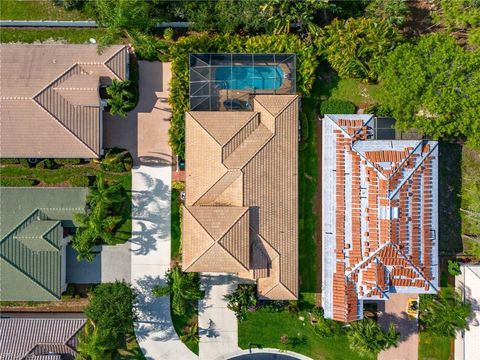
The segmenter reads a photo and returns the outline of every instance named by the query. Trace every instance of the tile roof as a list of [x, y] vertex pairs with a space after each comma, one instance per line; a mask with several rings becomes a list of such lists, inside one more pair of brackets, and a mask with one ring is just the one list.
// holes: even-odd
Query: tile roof
[[323, 121], [323, 239], [323, 301], [326, 317], [345, 322], [360, 319], [363, 315], [362, 300], [386, 300], [391, 292], [428, 293], [435, 292], [438, 285], [437, 185], [438, 147], [435, 141], [372, 140], [369, 124], [373, 117], [369, 115], [326, 115]]
[[0, 318], [0, 359], [5, 360], [33, 359], [38, 360], [45, 358], [49, 353], [58, 355], [50, 355], [47, 359], [74, 359], [77, 354], [75, 350], [76, 342], [76, 336], [85, 324], [86, 319], [39, 319], [17, 318]]
[[253, 100], [255, 112], [190, 112], [186, 114], [186, 205], [183, 211], [183, 269], [189, 271], [238, 272], [258, 280], [258, 289], [261, 296], [272, 299], [295, 299], [298, 295], [298, 205], [297, 201], [298, 183], [297, 173], [298, 159], [298, 100], [296, 95], [256, 95]]
[[63, 232], [62, 221], [72, 221], [74, 213], [84, 212], [87, 188], [0, 188], [1, 209], [0, 226], [0, 262], [1, 266], [0, 281], [0, 288], [2, 300], [9, 301], [46, 301], [60, 298], [62, 289], [61, 276], [61, 249], [63, 241]]
[[118, 45], [107, 48], [99, 55], [96, 46], [88, 45], [73, 45], [45, 44], [37, 45], [15, 44], [0, 44], [0, 102], [2, 119], [0, 129], [0, 157], [37, 158], [41, 157], [66, 158], [70, 157], [81, 158], [95, 158], [99, 156], [101, 148], [100, 100], [98, 90], [100, 83], [107, 83], [112, 78], [126, 79], [127, 73], [127, 47]]

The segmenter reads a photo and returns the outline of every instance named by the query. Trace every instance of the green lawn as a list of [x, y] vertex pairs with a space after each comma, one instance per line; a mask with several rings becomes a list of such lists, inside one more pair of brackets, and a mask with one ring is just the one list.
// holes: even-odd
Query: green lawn
[[419, 360], [447, 360], [450, 358], [451, 344], [452, 339], [446, 336], [435, 335], [425, 332], [420, 332], [419, 341]]
[[181, 256], [180, 252], [181, 240], [180, 205], [179, 199], [180, 193], [177, 189], [172, 189], [171, 194], [171, 256], [172, 260], [179, 259]]
[[55, 6], [51, 0], [2, 0], [0, 3], [0, 18], [3, 20], [88, 20], [88, 16], [77, 10], [66, 11], [62, 6]]
[[4, 43], [21, 42], [25, 43], [42, 42], [49, 40], [62, 41], [74, 44], [83, 44], [88, 42], [91, 37], [97, 40], [104, 34], [105, 30], [103, 29], [70, 29], [66, 28], [44, 29], [22, 29], [2, 28], [0, 32], [0, 42]]
[[[298, 337], [305, 337], [306, 341], [295, 346], [287, 346], [287, 350], [295, 351], [315, 359], [336, 360], [340, 359], [345, 360], [358, 360], [359, 356], [354, 352], [350, 350], [347, 338], [343, 330], [336, 337], [330, 338], [321, 338], [315, 332], [313, 327], [308, 320], [308, 309], [314, 307], [314, 294], [303, 293], [299, 302], [300, 312], [297, 314], [292, 314], [285, 310], [281, 312], [269, 312], [263, 309], [258, 310], [252, 313], [247, 313], [246, 319], [239, 323], [239, 346], [243, 349], [247, 349], [250, 347], [268, 347], [272, 348], [285, 349], [286, 345], [281, 343], [280, 338], [286, 334], [289, 338]], [[304, 317], [305, 321], [299, 319], [300, 315]]]
[[377, 102], [380, 95], [380, 87], [375, 84], [368, 84], [364, 83], [358, 79], [340, 79], [328, 66], [322, 65], [319, 70], [320, 74], [319, 88], [316, 90], [316, 94], [322, 101], [331, 98], [346, 100], [352, 102], [358, 107], [365, 107]]
[[[198, 325], [198, 302], [193, 300], [187, 308], [187, 312], [182, 315], [175, 315], [172, 311], [171, 313], [172, 321], [176, 332], [180, 337], [183, 333], [184, 327], [196, 322]], [[198, 341], [192, 340], [188, 341], [184, 341], [184, 344], [194, 353], [198, 355], [199, 353], [199, 345]]]
[[[318, 161], [316, 145], [316, 118], [319, 107], [318, 100], [314, 96], [302, 98], [302, 141], [299, 147], [299, 252], [300, 290], [304, 292], [317, 292], [317, 280], [318, 272], [320, 267], [317, 263], [317, 253], [315, 233], [316, 227], [317, 217], [314, 212], [314, 202], [318, 179]], [[314, 92], [320, 84], [316, 82]]]

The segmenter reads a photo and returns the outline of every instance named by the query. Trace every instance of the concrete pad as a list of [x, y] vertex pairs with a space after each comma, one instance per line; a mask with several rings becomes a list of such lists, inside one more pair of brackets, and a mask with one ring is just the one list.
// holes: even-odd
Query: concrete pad
[[238, 284], [238, 278], [232, 274], [201, 273], [201, 282], [202, 288], [205, 292], [205, 298], [199, 301], [199, 328], [200, 342], [199, 347], [200, 359], [214, 359], [239, 350], [238, 343], [238, 322], [233, 311], [229, 310], [227, 301], [225, 295], [230, 294], [235, 290]]

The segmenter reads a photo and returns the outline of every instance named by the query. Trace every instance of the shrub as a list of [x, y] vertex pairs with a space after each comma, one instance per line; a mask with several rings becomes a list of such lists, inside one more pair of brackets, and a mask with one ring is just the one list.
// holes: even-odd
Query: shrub
[[61, 299], [64, 300], [72, 299], [74, 297], [75, 289], [74, 285], [72, 284], [68, 284], [66, 291], [61, 295]]
[[21, 159], [19, 159], [19, 163], [22, 167], [26, 167], [30, 168], [31, 166], [31, 165], [28, 161], [27, 159], [23, 158]]
[[448, 271], [450, 275], [455, 276], [460, 275], [461, 273], [460, 264], [456, 261], [448, 260]]
[[44, 159], [36, 164], [36, 166], [37, 168], [46, 169], [52, 170], [58, 167], [58, 166], [53, 159]]
[[0, 186], [23, 187], [27, 187], [36, 185], [37, 181], [35, 180], [23, 178], [15, 178], [1, 177], [0, 180]]
[[0, 165], [6, 165], [15, 164], [19, 164], [21, 159], [15, 158], [4, 158], [0, 159]]
[[81, 159], [77, 159], [73, 158], [72, 159], [68, 158], [65, 158], [61, 159], [54, 159], [55, 162], [60, 165], [77, 165], [81, 164], [82, 160]]
[[88, 187], [90, 182], [89, 178], [87, 176], [75, 175], [68, 179], [69, 184], [74, 187]]
[[322, 116], [326, 114], [354, 114], [356, 109], [354, 104], [349, 101], [342, 100], [338, 99], [330, 99], [322, 102], [320, 108], [320, 112]]
[[173, 181], [172, 186], [172, 188], [176, 190], [181, 191], [185, 190], [185, 183], [181, 181]]
[[227, 301], [228, 299], [228, 305], [227, 305], [230, 310], [234, 311], [236, 316], [239, 321], [244, 320], [248, 309], [256, 306], [257, 302], [256, 286], [248, 284], [240, 284], [232, 294], [224, 296]]
[[174, 30], [171, 28], [166, 28], [164, 31], [163, 35], [164, 39], [168, 40], [172, 40], [174, 36]]
[[130, 171], [132, 167], [133, 161], [131, 154], [127, 150], [118, 148], [112, 148], [108, 149], [106, 153], [100, 162], [100, 166], [103, 171], [115, 172], [119, 172]]

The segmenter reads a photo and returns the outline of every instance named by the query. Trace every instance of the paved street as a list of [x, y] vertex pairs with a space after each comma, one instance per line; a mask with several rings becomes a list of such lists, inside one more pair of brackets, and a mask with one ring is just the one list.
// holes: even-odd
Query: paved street
[[233, 312], [227, 308], [227, 302], [224, 298], [224, 296], [231, 293], [236, 289], [238, 282], [237, 277], [231, 274], [201, 273], [201, 283], [205, 293], [205, 298], [199, 301], [199, 324], [200, 342], [199, 347], [200, 359], [212, 360], [239, 350], [238, 345], [238, 322]]

